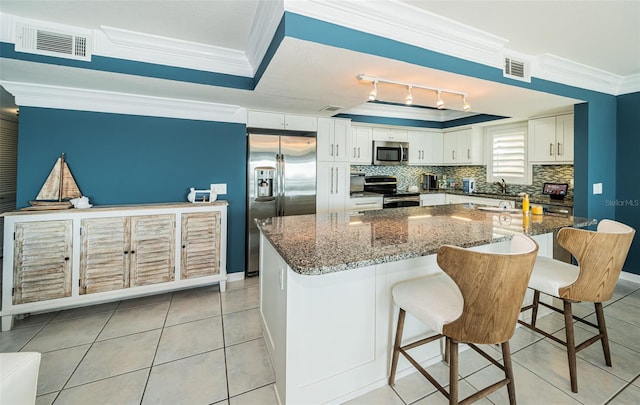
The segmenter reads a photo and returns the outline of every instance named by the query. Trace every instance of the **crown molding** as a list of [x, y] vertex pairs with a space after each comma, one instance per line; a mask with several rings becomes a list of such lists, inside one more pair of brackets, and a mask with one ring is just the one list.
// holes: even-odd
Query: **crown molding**
[[493, 67], [502, 70], [505, 54], [519, 54], [528, 60], [533, 61], [531, 76], [589, 90], [615, 95], [640, 91], [640, 75], [624, 77], [551, 55], [527, 55], [506, 48], [508, 40], [395, 0], [381, 1], [366, 1], [314, 0], [301, 1], [284, 0], [285, 9], [291, 12], [372, 34], [396, 40], [400, 42]]
[[285, 0], [284, 7], [288, 11], [372, 34], [377, 35], [438, 52], [491, 66], [501, 67], [503, 62], [500, 58], [503, 49], [508, 41], [502, 38], [406, 4], [392, 0], [382, 2], [377, 1], [310, 0], [306, 1]]
[[147, 62], [195, 69], [248, 77], [253, 77], [253, 69], [243, 51], [220, 47], [137, 32], [102, 25], [97, 33], [94, 48], [94, 53], [115, 58]]
[[221, 122], [246, 123], [246, 109], [241, 106], [147, 96], [94, 90], [18, 82], [0, 81], [2, 86], [15, 97], [15, 103], [19, 106], [24, 106], [124, 114]]
[[261, 63], [275, 34], [279, 24], [284, 14], [284, 9], [283, 0], [277, 1], [258, 1], [256, 13], [254, 17], [248, 40], [246, 53], [249, 64], [253, 67], [253, 73], [255, 74], [256, 70]]
[[623, 78], [618, 87], [617, 95], [627, 94], [632, 93], [640, 92], [640, 73], [634, 75], [628, 76]]
[[580, 64], [551, 54], [545, 54], [536, 58], [535, 76], [539, 78], [565, 84], [588, 89], [613, 95], [618, 95], [618, 89], [624, 78], [621, 76], [613, 74], [585, 65]]

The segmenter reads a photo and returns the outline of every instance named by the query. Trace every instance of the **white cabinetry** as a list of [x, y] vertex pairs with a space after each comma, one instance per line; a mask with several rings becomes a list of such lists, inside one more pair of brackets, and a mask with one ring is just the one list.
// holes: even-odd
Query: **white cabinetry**
[[372, 127], [351, 126], [351, 153], [350, 160], [352, 164], [363, 164], [370, 165], [372, 162]]
[[372, 210], [383, 209], [383, 196], [378, 197], [362, 197], [350, 198], [349, 205], [349, 212], [358, 212]]
[[288, 114], [258, 111], [248, 111], [247, 116], [247, 127], [252, 128], [279, 129], [315, 132], [317, 129], [317, 118], [312, 116], [307, 116]]
[[408, 132], [406, 129], [402, 129], [385, 127], [374, 127], [372, 130], [372, 136], [373, 140], [380, 141], [405, 142], [409, 141], [408, 140]]
[[346, 210], [349, 195], [350, 169], [349, 143], [351, 135], [350, 119], [318, 118], [317, 147], [316, 211], [319, 213], [323, 212], [342, 211]]
[[443, 163], [443, 135], [441, 132], [427, 131], [413, 131], [408, 131], [409, 149], [409, 165], [438, 165]]
[[469, 128], [466, 129], [448, 132], [444, 134], [444, 154], [443, 159], [445, 164], [449, 164], [456, 165], [461, 164], [472, 165], [483, 164], [483, 141], [482, 128]]
[[574, 157], [574, 118], [573, 114], [560, 115], [562, 116], [540, 118], [529, 120], [528, 127], [528, 160], [532, 163], [573, 163]]
[[425, 206], [442, 205], [446, 204], [446, 195], [444, 194], [421, 194], [420, 197], [420, 206]]
[[515, 206], [515, 201], [506, 199], [504, 200], [496, 199], [485, 197], [481, 197], [470, 195], [446, 194], [446, 204], [453, 204], [470, 203], [479, 205], [499, 207], [501, 202], [508, 206], [512, 208]]
[[14, 315], [74, 307], [124, 299], [183, 288], [219, 283], [221, 291], [225, 290], [226, 274], [226, 254], [227, 204], [224, 200], [207, 204], [194, 204], [184, 203], [103, 207], [82, 210], [40, 211], [21, 211], [5, 213], [2, 307], [2, 331], [11, 329]]
[[349, 142], [351, 134], [351, 127], [350, 120], [346, 119], [322, 118], [318, 118], [317, 143], [317, 160], [320, 162], [350, 162], [349, 146]]
[[346, 210], [349, 197], [350, 166], [349, 163], [335, 162], [317, 162], [316, 212], [318, 213], [333, 212]]

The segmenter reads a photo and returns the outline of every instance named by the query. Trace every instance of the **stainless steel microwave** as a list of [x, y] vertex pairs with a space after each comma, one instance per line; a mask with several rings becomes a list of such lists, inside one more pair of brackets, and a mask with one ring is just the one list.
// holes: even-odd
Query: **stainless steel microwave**
[[404, 165], [408, 164], [409, 142], [407, 142], [373, 141], [373, 165]]

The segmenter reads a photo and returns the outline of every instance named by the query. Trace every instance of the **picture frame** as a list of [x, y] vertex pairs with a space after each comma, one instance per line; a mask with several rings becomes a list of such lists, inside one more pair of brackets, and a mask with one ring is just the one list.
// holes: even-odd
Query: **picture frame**
[[188, 196], [188, 200], [192, 203], [207, 203], [211, 202], [212, 198], [212, 192], [210, 189], [206, 190], [197, 190], [192, 188]]

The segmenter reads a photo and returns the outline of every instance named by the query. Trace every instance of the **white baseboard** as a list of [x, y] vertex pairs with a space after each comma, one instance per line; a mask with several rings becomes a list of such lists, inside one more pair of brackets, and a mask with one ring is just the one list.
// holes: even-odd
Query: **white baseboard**
[[232, 273], [227, 273], [227, 282], [239, 281], [244, 279], [245, 277], [245, 272], [234, 272]]
[[628, 272], [623, 271], [622, 273], [621, 271], [620, 279], [621, 279], [633, 282], [640, 284], [640, 275]]

